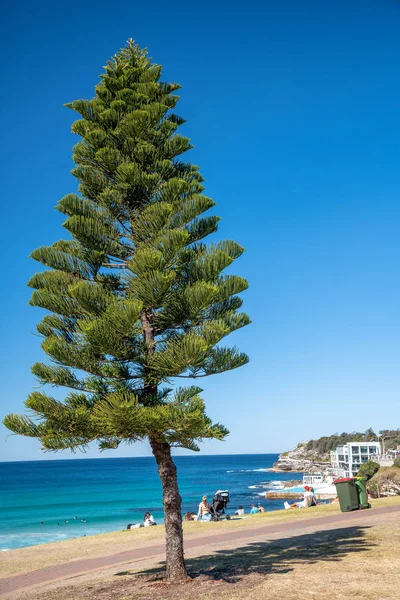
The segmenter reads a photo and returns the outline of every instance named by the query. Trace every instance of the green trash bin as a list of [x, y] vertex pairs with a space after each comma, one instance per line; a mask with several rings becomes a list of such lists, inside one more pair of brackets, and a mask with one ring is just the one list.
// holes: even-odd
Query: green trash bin
[[360, 509], [358, 495], [356, 483], [354, 478], [341, 478], [334, 481], [336, 488], [340, 506], [341, 512], [348, 512]]
[[358, 495], [359, 507], [360, 509], [364, 509], [372, 507], [368, 501], [368, 493], [366, 487], [367, 477], [355, 477], [355, 481]]

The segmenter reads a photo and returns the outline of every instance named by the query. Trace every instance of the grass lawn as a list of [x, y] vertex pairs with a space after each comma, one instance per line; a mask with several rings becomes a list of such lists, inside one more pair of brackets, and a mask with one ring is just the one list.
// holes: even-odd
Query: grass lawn
[[[283, 537], [269, 541], [255, 540], [248, 543], [216, 550], [200, 556], [189, 554], [187, 561], [188, 569], [192, 578], [188, 583], [177, 585], [166, 584], [163, 580], [162, 564], [150, 569], [121, 572], [96, 581], [82, 582], [77, 585], [27, 593], [28, 600], [259, 600], [298, 600], [305, 595], [307, 599], [340, 600], [400, 600], [400, 524], [397, 513], [391, 513], [368, 524], [351, 523], [314, 531], [286, 533]], [[287, 511], [283, 513], [257, 516], [245, 525], [252, 527], [271, 522], [305, 519], [304, 514], [310, 515], [310, 511]], [[373, 502], [374, 506], [400, 505], [400, 497]], [[190, 524], [185, 530], [199, 534], [202, 524]], [[239, 522], [215, 524], [218, 528], [240, 527]], [[314, 515], [331, 513], [334, 507], [318, 508]], [[145, 533], [144, 540], [148, 543], [150, 535], [154, 539], [155, 531]], [[105, 536], [95, 536], [96, 543]], [[114, 539], [115, 534], [108, 534]]]
[[[98, 556], [105, 556], [139, 547], [150, 546], [164, 541], [165, 530], [163, 524], [156, 527], [118, 531], [86, 537], [74, 538], [68, 540], [43, 544], [1, 553], [0, 558], [1, 563], [0, 578], [60, 564], [71, 561]], [[268, 512], [215, 523], [189, 522], [183, 523], [185, 538], [196, 537], [222, 531], [229, 531], [236, 528], [249, 528], [282, 522], [301, 520], [340, 512], [339, 505], [322, 505], [309, 510], [287, 510]], [[400, 497], [392, 499], [383, 499], [379, 501], [382, 506], [394, 503], [400, 504]]]
[[[195, 552], [188, 552], [187, 565], [193, 580], [183, 585], [167, 585], [162, 578], [163, 574], [161, 566], [149, 570], [122, 572], [105, 579], [80, 583], [74, 586], [60, 587], [40, 592], [26, 592], [28, 597], [33, 600], [201, 600], [231, 600], [266, 599], [297, 600], [306, 593], [307, 599], [344, 600], [350, 598], [357, 600], [398, 600], [400, 596], [400, 523], [395, 512], [370, 525], [352, 524], [314, 532], [288, 534], [270, 541], [254, 540], [247, 544], [240, 542], [209, 553], [198, 557]], [[1, 557], [1, 571], [4, 576], [90, 556], [102, 556], [138, 546], [149, 545], [160, 542], [164, 534], [163, 527], [112, 533], [43, 545], [4, 553]], [[311, 510], [281, 511], [259, 515], [246, 519], [217, 523], [185, 523], [185, 537], [196, 537], [243, 527], [250, 530], [264, 525], [290, 521], [296, 522], [312, 516], [321, 516], [338, 512], [339, 506], [320, 506]], [[400, 496], [373, 501], [373, 506], [400, 505]]]

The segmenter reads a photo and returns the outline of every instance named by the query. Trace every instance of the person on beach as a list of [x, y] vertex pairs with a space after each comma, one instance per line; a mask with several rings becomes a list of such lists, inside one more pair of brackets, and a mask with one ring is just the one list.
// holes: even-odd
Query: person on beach
[[128, 524], [127, 529], [133, 529], [137, 528], [153, 526], [156, 525], [154, 518], [150, 513], [151, 512], [146, 512], [143, 519], [143, 523], [139, 523], [134, 525], [132, 524]]
[[239, 510], [236, 510], [234, 514], [240, 516], [244, 515], [245, 513], [243, 506], [240, 505], [238, 509]]
[[316, 498], [314, 488], [310, 486], [309, 491], [312, 495], [310, 498], [309, 507], [312, 506], [317, 506], [318, 503]]
[[253, 504], [251, 506], [250, 514], [257, 514], [259, 511], [257, 507]]
[[194, 515], [192, 513], [188, 512], [186, 512], [183, 519], [185, 521], [193, 521], [194, 519]]
[[258, 504], [258, 512], [260, 513], [264, 513], [265, 511], [264, 507], [260, 504]]
[[284, 504], [285, 509], [298, 508], [309, 508], [317, 505], [316, 496], [315, 498], [314, 489], [308, 486], [304, 486], [305, 492], [302, 501], [294, 503], [290, 505], [287, 501]]
[[197, 520], [204, 521], [211, 521], [211, 513], [210, 506], [207, 500], [207, 496], [203, 496], [202, 500], [199, 505], [197, 516]]
[[150, 513], [151, 512], [146, 512], [144, 516], [144, 522], [143, 526], [146, 527], [152, 526], [156, 525], [154, 518]]

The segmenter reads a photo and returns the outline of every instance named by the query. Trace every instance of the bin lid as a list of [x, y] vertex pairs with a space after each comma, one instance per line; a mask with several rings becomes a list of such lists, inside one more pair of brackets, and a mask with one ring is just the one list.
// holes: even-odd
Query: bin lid
[[340, 483], [344, 483], [352, 481], [354, 481], [354, 478], [341, 478], [334, 480], [334, 484]]

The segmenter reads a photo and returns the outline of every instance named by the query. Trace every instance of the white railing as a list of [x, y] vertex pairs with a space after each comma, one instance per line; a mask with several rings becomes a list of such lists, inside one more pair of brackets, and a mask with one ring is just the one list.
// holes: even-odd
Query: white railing
[[338, 478], [345, 477], [346, 475], [346, 469], [338, 468], [328, 468], [326, 471], [326, 475], [334, 478]]
[[308, 485], [316, 485], [321, 483], [324, 481], [324, 477], [320, 474], [316, 474], [312, 475], [313, 474], [308, 475], [304, 474], [306, 475], [303, 475], [303, 484]]
[[395, 451], [397, 452], [388, 452], [376, 454], [371, 455], [370, 458], [372, 460], [382, 460], [382, 459], [386, 460], [390, 459], [394, 460], [396, 458], [400, 456], [400, 451]]

